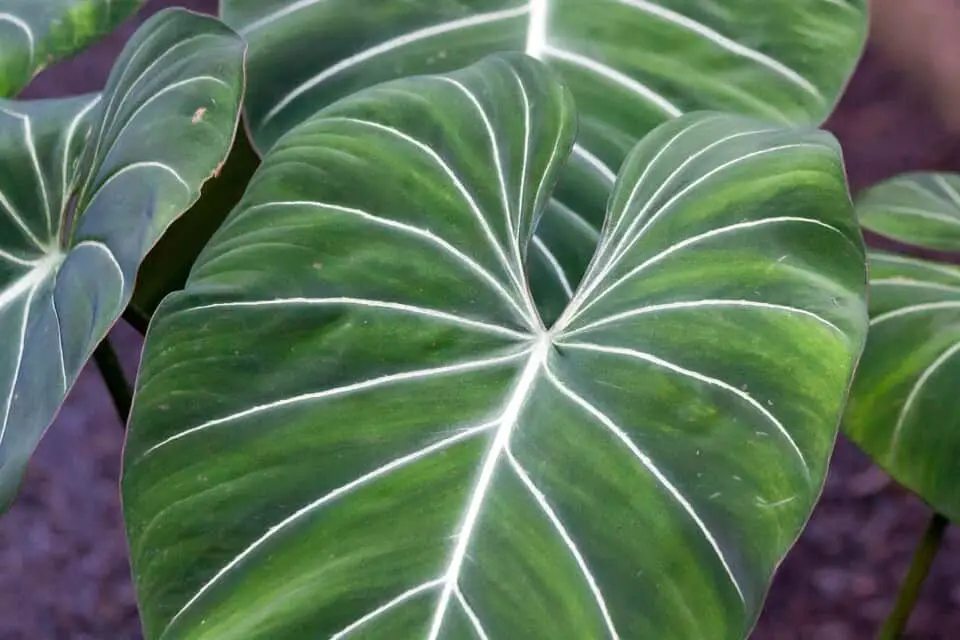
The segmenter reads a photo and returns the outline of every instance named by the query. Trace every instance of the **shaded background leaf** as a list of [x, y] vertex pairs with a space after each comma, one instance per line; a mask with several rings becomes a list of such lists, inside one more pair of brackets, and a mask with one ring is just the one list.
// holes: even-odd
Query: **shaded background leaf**
[[172, 9], [149, 20], [123, 51], [103, 94], [63, 100], [0, 103], [0, 307], [0, 333], [14, 338], [0, 343], [0, 504], [9, 504], [30, 456], [90, 354], [123, 311], [131, 297], [139, 262], [169, 225], [199, 197], [200, 187], [225, 157], [236, 127], [241, 100], [244, 44], [231, 30], [212, 18]]
[[108, 34], [138, 9], [144, 0], [5, 0], [0, 7], [0, 98], [14, 96], [42, 69], [61, 59], [77, 53]]
[[560, 71], [576, 98], [580, 115], [578, 140], [553, 203], [540, 222], [539, 238], [527, 266], [538, 305], [547, 322], [557, 318], [556, 296], [570, 293], [577, 286], [591, 256], [614, 178], [627, 152], [644, 135], [663, 121], [693, 110], [712, 109], [758, 116], [779, 123], [820, 123], [829, 114], [860, 55], [867, 28], [865, 0], [747, 0], [721, 3], [686, 0], [415, 0], [411, 2], [380, 0], [358, 11], [355, 0], [223, 0], [222, 17], [250, 41], [249, 92], [245, 108], [255, 146], [266, 151], [283, 133], [319, 109], [364, 87], [403, 76], [453, 70], [495, 51], [524, 51]]
[[[960, 268], [949, 264], [877, 251], [870, 252], [870, 335], [844, 421], [844, 432], [899, 482], [919, 495], [936, 510], [960, 522], [960, 497], [956, 490], [960, 464], [960, 408], [956, 400], [957, 381], [960, 376]], [[866, 191], [858, 202], [858, 212], [864, 228], [900, 242], [931, 250], [960, 252], [960, 176], [938, 173], [917, 173], [897, 177]]]

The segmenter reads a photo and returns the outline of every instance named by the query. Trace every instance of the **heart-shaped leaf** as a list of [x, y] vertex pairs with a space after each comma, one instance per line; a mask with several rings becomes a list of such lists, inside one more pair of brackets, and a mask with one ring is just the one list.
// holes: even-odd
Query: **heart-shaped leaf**
[[124, 49], [103, 95], [38, 102], [0, 102], [0, 334], [5, 338], [0, 344], [0, 503], [6, 504], [16, 489], [25, 464], [87, 358], [129, 302], [139, 262], [171, 222], [197, 199], [201, 186], [227, 154], [236, 127], [243, 86], [243, 40], [217, 20], [180, 10], [169, 10], [147, 21]]
[[408, 75], [445, 72], [465, 66], [496, 51], [524, 51], [558, 70], [576, 97], [580, 118], [577, 144], [539, 229], [528, 265], [534, 296], [546, 321], [552, 321], [558, 311], [551, 303], [558, 294], [573, 293], [593, 253], [615, 175], [629, 150], [656, 125], [690, 110], [709, 109], [752, 115], [780, 123], [819, 123], [828, 115], [860, 54], [867, 26], [865, 0], [731, 0], [708, 2], [679, 0], [381, 0], [360, 10], [356, 0], [221, 0], [222, 16], [250, 42], [248, 98], [245, 107], [255, 144], [268, 149], [281, 135], [319, 109], [364, 87]]
[[819, 493], [845, 395], [866, 331], [864, 256], [835, 140], [819, 131], [780, 130], [739, 116], [689, 115], [658, 128], [635, 149], [619, 177], [597, 256], [573, 301], [549, 330], [538, 316], [524, 276], [533, 230], [574, 141], [573, 101], [546, 66], [521, 55], [491, 58], [454, 74], [397, 80], [338, 102], [289, 133], [268, 152], [245, 197], [202, 254], [185, 288], [162, 302], [148, 335], [126, 450], [122, 487], [133, 564], [147, 638], [729, 638], [745, 636], [757, 615], [772, 572], [801, 529]]
[[52, 63], [82, 50], [110, 32], [124, 20], [134, 13], [144, 0], [5, 0], [0, 7], [0, 97], [11, 97], [20, 91], [41, 70]]
[[[917, 493], [932, 506], [955, 521], [960, 521], [960, 497], [956, 489], [960, 455], [960, 404], [957, 400], [957, 383], [960, 372], [960, 267], [877, 251], [870, 252], [870, 335], [844, 419], [844, 432], [900, 483]], [[868, 191], [857, 205], [864, 228], [896, 239], [931, 249], [960, 251], [960, 176], [941, 174], [914, 174], [893, 179]]]

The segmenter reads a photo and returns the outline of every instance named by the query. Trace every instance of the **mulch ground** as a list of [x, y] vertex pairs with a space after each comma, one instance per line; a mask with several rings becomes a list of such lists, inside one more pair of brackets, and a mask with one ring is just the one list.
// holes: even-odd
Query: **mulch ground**
[[[134, 640], [141, 636], [130, 582], [117, 488], [123, 432], [95, 370], [87, 368], [33, 460], [18, 501], [0, 521], [0, 640]], [[759, 640], [840, 640], [870, 638], [890, 607], [914, 547], [926, 525], [930, 512], [920, 501], [891, 482], [849, 443], [841, 439], [835, 453], [824, 495], [801, 539], [779, 570], [762, 617], [752, 638]], [[960, 136], [943, 131], [923, 99], [912, 90], [907, 80], [888, 70], [869, 52], [829, 126], [843, 143], [849, 175], [855, 190], [905, 170], [960, 170]], [[960, 528], [950, 531], [912, 620], [909, 638], [928, 640], [960, 638]], [[114, 55], [135, 27], [137, 20], [83, 56], [44, 73], [29, 89], [29, 97], [76, 94], [101, 88]], [[132, 374], [139, 349], [139, 337], [122, 325], [113, 332]], [[210, 10], [213, 0], [151, 4], [150, 12], [167, 3]]]

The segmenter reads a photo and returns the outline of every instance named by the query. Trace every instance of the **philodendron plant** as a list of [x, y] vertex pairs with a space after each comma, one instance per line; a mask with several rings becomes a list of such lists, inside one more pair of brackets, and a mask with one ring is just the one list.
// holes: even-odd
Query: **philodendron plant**
[[960, 370], [960, 268], [945, 261], [952, 252], [954, 264], [960, 247], [960, 176], [945, 174], [909, 174], [887, 181], [865, 192], [857, 206], [862, 226], [868, 230], [941, 259], [920, 259], [885, 251], [870, 251], [870, 338], [844, 420], [846, 434], [899, 482], [925, 500], [935, 512], [883, 637], [895, 638], [905, 625], [924, 578], [949, 521], [960, 522], [960, 497], [956, 483], [960, 453], [960, 425], [956, 383]]
[[348, 637], [743, 637], [758, 614], [771, 572], [795, 538], [819, 493], [845, 393], [865, 335], [864, 258], [836, 144], [827, 134], [712, 113], [686, 115], [654, 130], [629, 155], [615, 185], [597, 252], [572, 301], [554, 324], [542, 321], [524, 274], [534, 231], [576, 137], [573, 99], [551, 72], [529, 57], [492, 58], [452, 74], [403, 79], [357, 93], [296, 126], [272, 147], [242, 200], [199, 258], [184, 292], [166, 298], [149, 331], [125, 456], [123, 488], [132, 557], [148, 637]]
[[[0, 239], [0, 317], [20, 338], [0, 347], [0, 390], [8, 394], [0, 483], [11, 494], [29, 454], [82, 364], [133, 297], [138, 265], [165, 228], [196, 202], [204, 179], [221, 171], [240, 107], [247, 43], [246, 129], [231, 156], [243, 165], [229, 180], [252, 171], [248, 140], [263, 157], [250, 182], [211, 190], [180, 222], [226, 217], [198, 258], [167, 243], [137, 285], [149, 283], [137, 316], [149, 326], [128, 432], [122, 487], [134, 575], [146, 638], [745, 638], [758, 616], [772, 573], [796, 538], [819, 495], [853, 372], [866, 338], [865, 256], [836, 141], [815, 127], [829, 112], [859, 53], [866, 25], [862, 1], [773, 0], [757, 6], [638, 0], [495, 2], [381, 2], [360, 16], [355, 0], [222, 2], [223, 23], [181, 11], [165, 12], [144, 24], [119, 60], [104, 94], [65, 102], [6, 103], [22, 128], [0, 129], [0, 160], [11, 167], [9, 193]], [[191, 273], [182, 290], [170, 292], [164, 270]], [[116, 389], [124, 385], [106, 356], [97, 361]]]

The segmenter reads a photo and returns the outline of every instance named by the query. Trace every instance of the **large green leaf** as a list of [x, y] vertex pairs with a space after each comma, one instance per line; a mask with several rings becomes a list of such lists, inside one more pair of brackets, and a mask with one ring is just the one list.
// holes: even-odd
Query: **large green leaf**
[[103, 95], [62, 100], [0, 103], [0, 334], [5, 338], [0, 344], [0, 504], [6, 504], [13, 495], [26, 462], [91, 352], [130, 300], [138, 263], [170, 223], [198, 197], [201, 185], [226, 156], [237, 122], [243, 85], [243, 41], [219, 21], [178, 9], [157, 14], [135, 34], [119, 59]]
[[[869, 338], [844, 421], [845, 432], [896, 480], [917, 493], [939, 511], [960, 523], [960, 495], [957, 491], [957, 479], [960, 472], [960, 404], [957, 393], [960, 365], [960, 267], [881, 252], [870, 252], [870, 329]], [[916, 174], [897, 178], [868, 191], [857, 205], [864, 227], [899, 240], [930, 248], [960, 252], [960, 176], [937, 174]]]
[[51, 63], [80, 51], [110, 32], [124, 20], [135, 12], [144, 0], [4, 0], [0, 5], [0, 97], [10, 97], [17, 93], [40, 71]]
[[631, 154], [617, 183], [597, 257], [571, 306], [549, 330], [538, 316], [523, 273], [533, 229], [574, 141], [573, 101], [546, 67], [526, 56], [491, 58], [457, 73], [395, 81], [333, 105], [291, 132], [270, 150], [244, 198], [202, 254], [185, 288], [162, 302], [148, 334], [125, 455], [122, 487], [134, 572], [147, 638], [192, 638], [729, 638], [745, 636], [757, 615], [772, 572], [799, 532], [819, 494], [844, 398], [866, 331], [864, 255], [835, 140], [820, 131], [779, 130], [746, 118], [713, 114], [688, 115], [656, 130]]
[[438, 73], [457, 69], [495, 51], [524, 51], [560, 71], [576, 98], [580, 119], [577, 143], [553, 202], [543, 220], [530, 258], [535, 297], [547, 321], [555, 318], [555, 294], [572, 293], [592, 256], [615, 175], [628, 151], [648, 132], [667, 119], [692, 110], [711, 109], [752, 115], [782, 123], [820, 123], [830, 112], [861, 51], [867, 24], [864, 0], [489, 0], [221, 0], [222, 17], [249, 40], [249, 90], [245, 108], [255, 143], [264, 149], [321, 107], [378, 82], [421, 73]]

